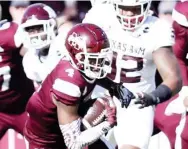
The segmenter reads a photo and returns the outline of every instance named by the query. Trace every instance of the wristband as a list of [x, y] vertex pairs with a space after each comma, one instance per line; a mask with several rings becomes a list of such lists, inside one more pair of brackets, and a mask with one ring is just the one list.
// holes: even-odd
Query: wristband
[[172, 97], [172, 93], [171, 89], [167, 86], [163, 84], [160, 85], [156, 88], [157, 89], [150, 93], [157, 98], [157, 104], [160, 103], [161, 103], [168, 100], [168, 99]]

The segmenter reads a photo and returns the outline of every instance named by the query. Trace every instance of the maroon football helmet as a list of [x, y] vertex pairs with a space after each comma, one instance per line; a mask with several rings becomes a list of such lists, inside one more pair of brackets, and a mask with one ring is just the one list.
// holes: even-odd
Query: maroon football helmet
[[[51, 42], [55, 37], [57, 33], [57, 25], [55, 20], [56, 16], [56, 14], [54, 10], [50, 7], [44, 4], [40, 3], [36, 3], [31, 5], [26, 9], [22, 19], [21, 26], [21, 27], [24, 31], [25, 36], [24, 45], [29, 48], [42, 49], [45, 47], [49, 46]], [[38, 28], [38, 31], [34, 30], [34, 29]]]
[[177, 2], [172, 14], [172, 16], [173, 20], [174, 20], [179, 24], [183, 26], [188, 27], [188, 1], [182, 0], [181, 2]]
[[82, 72], [88, 77], [92, 79], [105, 77], [107, 73], [111, 71], [112, 51], [110, 50], [110, 46], [109, 41], [104, 31], [99, 27], [93, 24], [83, 23], [75, 26], [68, 32], [65, 43], [65, 46], [69, 53], [73, 66], [75, 67]]

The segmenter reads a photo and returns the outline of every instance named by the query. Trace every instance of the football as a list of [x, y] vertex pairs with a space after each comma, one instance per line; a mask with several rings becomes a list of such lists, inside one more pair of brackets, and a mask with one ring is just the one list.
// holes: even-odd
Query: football
[[105, 101], [103, 99], [99, 98], [97, 98], [95, 102], [93, 104], [88, 110], [86, 114], [83, 119], [83, 123], [85, 126], [85, 127], [89, 128], [87, 127], [92, 127], [97, 125], [103, 121], [104, 121], [105, 115]]

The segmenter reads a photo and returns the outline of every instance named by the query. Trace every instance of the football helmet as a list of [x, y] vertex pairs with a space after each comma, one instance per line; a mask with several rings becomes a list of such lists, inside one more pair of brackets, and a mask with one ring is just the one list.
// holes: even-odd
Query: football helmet
[[112, 52], [110, 48], [109, 40], [108, 40], [107, 36], [103, 30], [99, 27], [93, 24], [83, 23], [82, 23], [73, 27], [68, 33], [65, 42], [65, 46], [67, 50], [69, 53], [70, 59], [73, 66], [74, 67], [79, 70], [91, 79], [99, 79], [104, 77], [108, 74], [107, 73], [111, 72]]
[[182, 2], [177, 2], [175, 8], [173, 9], [172, 16], [173, 20], [174, 20], [179, 24], [183, 26], [188, 27], [188, 1], [180, 1]]
[[[57, 33], [57, 24], [55, 20], [56, 16], [56, 14], [54, 10], [50, 7], [44, 4], [40, 3], [36, 3], [31, 5], [26, 9], [24, 14], [22, 18], [22, 21], [20, 27], [23, 29], [25, 37], [23, 42], [25, 47], [29, 48], [40, 49], [44, 49], [44, 48], [49, 46], [51, 42], [55, 37]], [[38, 30], [33, 28], [38, 28], [39, 30], [40, 31], [35, 31]]]
[[[123, 28], [123, 29], [128, 30], [133, 30], [139, 27], [143, 24], [147, 17], [150, 13], [151, 0], [112, 0], [112, 2], [114, 6], [116, 13], [117, 17]], [[131, 15], [124, 14], [124, 11], [132, 11], [136, 9], [139, 9], [139, 12], [137, 14]]]

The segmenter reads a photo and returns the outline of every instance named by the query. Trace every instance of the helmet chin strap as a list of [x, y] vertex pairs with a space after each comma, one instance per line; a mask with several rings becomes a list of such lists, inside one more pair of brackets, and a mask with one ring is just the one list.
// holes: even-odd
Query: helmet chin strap
[[41, 56], [47, 56], [49, 51], [49, 47], [48, 47], [44, 49], [40, 49], [38, 55]]
[[47, 56], [49, 51], [49, 47], [38, 51], [38, 57], [40, 62], [43, 63], [42, 57], [43, 57]]
[[91, 78], [87, 76], [84, 72], [80, 71], [80, 72], [86, 81], [90, 83], [95, 83], [93, 82], [97, 79], [94, 78]]

